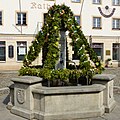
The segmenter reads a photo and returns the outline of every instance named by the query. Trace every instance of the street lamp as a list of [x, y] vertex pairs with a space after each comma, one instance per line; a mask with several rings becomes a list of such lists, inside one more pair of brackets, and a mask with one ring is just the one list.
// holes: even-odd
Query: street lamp
[[82, 2], [80, 13], [80, 18], [81, 16], [83, 7], [84, 1], [84, 0]]

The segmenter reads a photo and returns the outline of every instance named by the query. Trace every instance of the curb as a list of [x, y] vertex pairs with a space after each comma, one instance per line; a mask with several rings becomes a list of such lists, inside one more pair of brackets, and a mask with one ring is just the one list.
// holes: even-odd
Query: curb
[[13, 70], [9, 71], [5, 70], [7, 71], [0, 71], [0, 74], [18, 74], [19, 72], [17, 70], [15, 71], [16, 70], [12, 71]]

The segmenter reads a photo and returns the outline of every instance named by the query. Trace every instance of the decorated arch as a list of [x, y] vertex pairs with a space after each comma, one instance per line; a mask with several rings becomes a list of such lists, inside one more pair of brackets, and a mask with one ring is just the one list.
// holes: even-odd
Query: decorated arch
[[[29, 49], [28, 53], [25, 57], [24, 61], [23, 62], [23, 66], [20, 70], [20, 75], [33, 75], [41, 77], [44, 79], [51, 80], [59, 79], [66, 80], [71, 78], [74, 79], [78, 80], [80, 76], [84, 76], [86, 78], [90, 80], [94, 74], [101, 73], [103, 69], [101, 62], [94, 51], [90, 46], [88, 42], [80, 28], [79, 24], [76, 21], [71, 9], [63, 4], [64, 5], [53, 5], [49, 10], [47, 14], [46, 19], [41, 31], [36, 35], [35, 39]], [[74, 50], [77, 54], [79, 59], [79, 66], [75, 67], [74, 70], [70, 71], [70, 68], [66, 69], [55, 69], [56, 65], [56, 64], [60, 58], [60, 45], [59, 47], [61, 37], [60, 35], [61, 31], [65, 31], [63, 32], [69, 31], [69, 34], [68, 34], [72, 41], [70, 45], [74, 46]], [[38, 56], [41, 51], [42, 48], [45, 48], [44, 59], [42, 69], [31, 69], [32, 63]]]
[[[47, 49], [46, 58], [44, 62], [44, 67], [47, 68], [54, 69], [55, 67], [56, 62], [59, 58], [59, 48], [58, 48], [60, 37], [60, 31], [69, 31], [69, 36], [72, 40], [72, 41], [71, 45], [74, 46], [75, 50], [78, 51], [82, 46], [83, 44], [85, 47], [85, 49], [89, 55], [90, 59], [91, 60], [95, 63], [96, 67], [100, 67], [101, 66], [100, 62], [97, 57], [97, 56], [90, 46], [82, 31], [81, 32], [80, 27], [76, 21], [72, 12], [70, 8], [64, 5], [53, 5], [49, 10], [47, 14], [46, 19], [41, 31], [36, 35], [35, 39], [30, 47], [30, 49], [28, 53], [25, 57], [24, 62], [24, 66], [29, 66], [38, 56], [43, 46], [46, 46]], [[78, 56], [79, 56], [79, 52], [78, 52]]]

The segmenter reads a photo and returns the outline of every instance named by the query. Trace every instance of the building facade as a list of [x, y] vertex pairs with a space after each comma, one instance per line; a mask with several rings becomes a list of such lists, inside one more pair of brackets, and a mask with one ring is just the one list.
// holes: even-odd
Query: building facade
[[[120, 0], [11, 0], [13, 1], [6, 0], [2, 1], [2, 0], [0, 2], [0, 70], [19, 70], [22, 65], [22, 61], [24, 57], [24, 55], [28, 52], [29, 48], [29, 47], [34, 39], [35, 36], [41, 28], [44, 22], [45, 13], [47, 13], [49, 8], [53, 5], [56, 4], [64, 4], [70, 7], [74, 14], [75, 18], [81, 27], [81, 29], [86, 37], [90, 43], [91, 46], [104, 63], [109, 57], [112, 61], [112, 65], [116, 67], [120, 66], [120, 49]], [[69, 59], [77, 62], [76, 54], [72, 51], [72, 47], [69, 47]], [[41, 52], [39, 56], [34, 63], [35, 64], [41, 64], [42, 62], [42, 54]], [[68, 36], [67, 41], [69, 45], [70, 40]]]

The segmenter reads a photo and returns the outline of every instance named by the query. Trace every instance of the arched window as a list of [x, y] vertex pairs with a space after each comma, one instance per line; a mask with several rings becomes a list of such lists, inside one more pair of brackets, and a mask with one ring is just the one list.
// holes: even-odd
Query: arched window
[[12, 45], [8, 46], [8, 54], [9, 58], [13, 58], [14, 56], [14, 47], [15, 46]]

